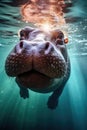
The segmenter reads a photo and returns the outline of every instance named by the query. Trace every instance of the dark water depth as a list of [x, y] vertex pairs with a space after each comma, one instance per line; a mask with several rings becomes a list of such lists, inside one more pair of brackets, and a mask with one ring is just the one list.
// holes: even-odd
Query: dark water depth
[[43, 94], [37, 93], [30, 91], [30, 98], [25, 100], [19, 97], [19, 89], [16, 84], [14, 78], [11, 78], [7, 76], [5, 72], [4, 67], [5, 60], [9, 52], [10, 52], [14, 45], [16, 45], [18, 41], [18, 38], [17, 31], [21, 28], [31, 24], [22, 21], [19, 8], [20, 2], [8, 0], [1, 0], [0, 5], [0, 130], [87, 130], [87, 5], [86, 1], [77, 0], [73, 0], [72, 5], [73, 6], [68, 7], [67, 12], [65, 15], [68, 27], [68, 35], [69, 39], [68, 50], [71, 62], [71, 75], [69, 80], [65, 87], [63, 92], [60, 98], [58, 106], [55, 110], [52, 110], [48, 109], [46, 104], [49, 96], [51, 93], [47, 94]]

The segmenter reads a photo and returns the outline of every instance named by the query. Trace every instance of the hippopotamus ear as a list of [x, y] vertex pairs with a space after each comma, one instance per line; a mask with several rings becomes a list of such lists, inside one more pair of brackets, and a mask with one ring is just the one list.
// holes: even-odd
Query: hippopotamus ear
[[65, 44], [69, 43], [68, 42], [68, 38], [65, 38], [64, 41]]
[[29, 33], [33, 31], [35, 29], [29, 26], [24, 28], [23, 28], [20, 30], [19, 30], [18, 34], [20, 38], [20, 40], [29, 39]]
[[63, 32], [58, 29], [56, 29], [52, 31], [52, 39], [56, 39], [54, 40], [58, 39], [62, 39], [61, 40], [65, 37], [64, 36]]

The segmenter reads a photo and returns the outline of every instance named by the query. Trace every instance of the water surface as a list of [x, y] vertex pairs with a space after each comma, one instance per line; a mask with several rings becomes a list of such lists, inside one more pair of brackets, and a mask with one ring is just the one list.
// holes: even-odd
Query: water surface
[[5, 73], [4, 66], [5, 60], [7, 56], [13, 47], [14, 46], [18, 43], [18, 35], [17, 33], [19, 29], [31, 24], [23, 22], [21, 16], [19, 8], [20, 2], [8, 0], [3, 0], [0, 4], [0, 130], [42, 130], [76, 130], [87, 130], [87, 12], [87, 4], [85, 0], [84, 1], [78, 0], [79, 1], [73, 0], [73, 4], [67, 8], [65, 15], [68, 27], [68, 35], [69, 39], [68, 50], [70, 56], [71, 62], [71, 75], [69, 80], [65, 87], [63, 92], [60, 98], [58, 107], [54, 110], [52, 110], [48, 109], [46, 103], [48, 98], [51, 93], [47, 94], [41, 94], [30, 91], [30, 98], [25, 100], [19, 97], [19, 89], [13, 78], [8, 77]]

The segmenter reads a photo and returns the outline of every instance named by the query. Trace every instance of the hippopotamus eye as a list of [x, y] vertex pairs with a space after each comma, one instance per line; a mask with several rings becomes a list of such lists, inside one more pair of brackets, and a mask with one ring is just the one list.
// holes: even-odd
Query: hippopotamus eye
[[59, 32], [57, 36], [57, 38], [61, 39], [65, 37], [64, 36], [62, 32], [61, 33]]
[[20, 31], [20, 36], [23, 37], [21, 36], [25, 36], [25, 31], [23, 30]]
[[34, 29], [31, 27], [26, 27], [22, 29], [19, 31], [19, 34], [20, 40], [29, 39], [29, 35], [31, 31], [32, 32]]
[[55, 29], [52, 33], [52, 38], [51, 36], [52, 40], [60, 39], [63, 39], [64, 37], [64, 36], [63, 32], [58, 29], [56, 31]]
[[59, 45], [57, 44], [62, 45], [63, 45], [63, 41], [61, 39], [57, 39], [56, 41], [56, 45]]
[[26, 36], [25, 32], [26, 31], [22, 30], [18, 33], [21, 33], [19, 34], [20, 40], [24, 40]]
[[20, 40], [28, 39], [29, 38], [29, 34], [30, 32], [26, 30], [21, 30], [20, 33]]

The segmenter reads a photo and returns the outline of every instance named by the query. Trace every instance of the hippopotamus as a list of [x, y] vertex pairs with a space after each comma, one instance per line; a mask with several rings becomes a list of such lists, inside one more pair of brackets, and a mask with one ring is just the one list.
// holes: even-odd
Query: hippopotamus
[[11, 77], [15, 77], [15, 80], [18, 85], [20, 89], [20, 96], [24, 98], [28, 98], [29, 96], [29, 89], [30, 89], [36, 92], [43, 93], [47, 93], [52, 92], [51, 96], [49, 98], [47, 103], [48, 107], [52, 109], [56, 108], [56, 107], [58, 103], [58, 99], [62, 92], [64, 87], [70, 76], [70, 60], [68, 54], [66, 45], [67, 41], [67, 39], [65, 39], [64, 34], [60, 29], [54, 29], [49, 31], [45, 31], [39, 28], [28, 27], [24, 27], [26, 28], [21, 29], [19, 33], [20, 38], [19, 43], [17, 43], [13, 49], [7, 57], [6, 60], [5, 64], [5, 68], [7, 75]]

